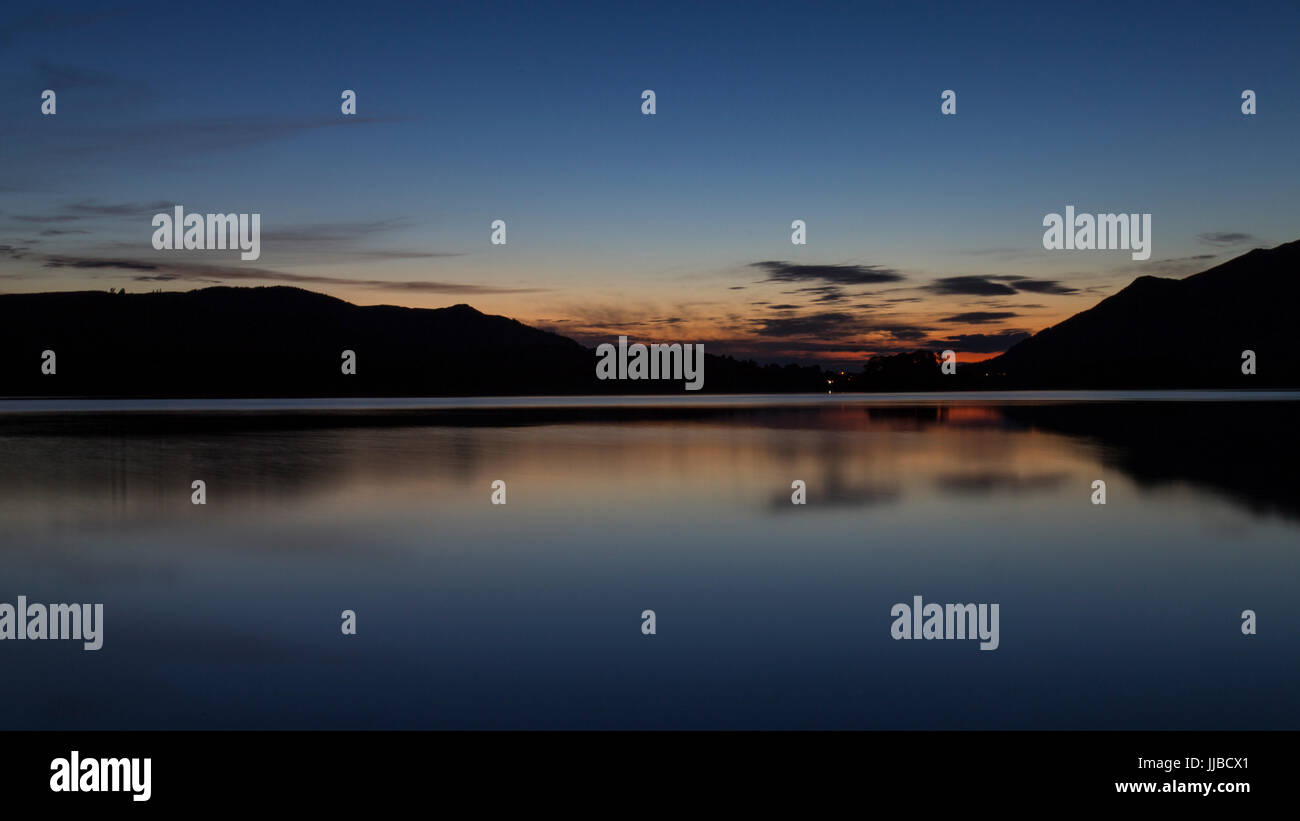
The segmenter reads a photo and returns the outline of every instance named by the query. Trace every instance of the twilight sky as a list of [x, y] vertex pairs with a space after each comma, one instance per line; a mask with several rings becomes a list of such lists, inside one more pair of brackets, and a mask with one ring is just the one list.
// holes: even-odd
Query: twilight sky
[[[184, 5], [174, 3], [7, 5], [0, 18], [0, 292], [122, 288], [184, 290], [211, 285], [293, 284], [356, 302], [434, 307], [463, 302], [595, 344], [624, 333], [638, 341], [705, 342], [708, 349], [779, 361], [856, 361], [871, 353], [943, 345], [979, 359], [1093, 304], [1143, 274], [1183, 277], [1244, 252], [1300, 238], [1300, 3], [1232, 4], [793, 3], [569, 4], [553, 3]], [[151, 217], [178, 204], [188, 211], [261, 213], [261, 259], [241, 262], [237, 252], [154, 251]], [[1144, 263], [1124, 251], [1046, 251], [1042, 218], [1069, 205], [1081, 212], [1152, 213], [1153, 252]], [[357, 91], [357, 117], [340, 114], [341, 90]], [[507, 220], [508, 244], [489, 243], [493, 219]], [[789, 242], [794, 218], [808, 222], [808, 245]], [[957, 115], [940, 115], [942, 90], [957, 91]], [[41, 115], [41, 91], [57, 91], [57, 115]], [[1258, 114], [1241, 114], [1242, 89], [1258, 94]], [[657, 93], [657, 114], [641, 115], [641, 90]]]

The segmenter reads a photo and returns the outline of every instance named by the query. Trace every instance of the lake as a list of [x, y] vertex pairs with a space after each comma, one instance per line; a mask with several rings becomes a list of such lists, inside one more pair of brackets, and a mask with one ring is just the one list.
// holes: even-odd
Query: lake
[[[636, 728], [1300, 729], [1300, 567], [1299, 392], [1078, 393], [964, 395], [150, 402], [0, 401], [0, 602], [103, 603], [103, 649], [85, 652], [80, 641], [0, 641], [0, 728]], [[918, 596], [929, 602], [998, 604], [998, 648], [982, 651], [977, 640], [895, 640], [891, 609]], [[355, 611], [356, 635], [341, 632], [341, 611]], [[193, 481], [205, 482], [206, 504], [192, 505]], [[791, 504], [796, 479], [806, 484], [806, 505]], [[1256, 634], [1242, 634], [1244, 610], [1256, 613]], [[493, 481], [505, 482], [506, 504], [492, 504]], [[654, 610], [655, 634], [643, 634], [643, 611]], [[1094, 504], [1096, 480], [1105, 482], [1105, 504]]]

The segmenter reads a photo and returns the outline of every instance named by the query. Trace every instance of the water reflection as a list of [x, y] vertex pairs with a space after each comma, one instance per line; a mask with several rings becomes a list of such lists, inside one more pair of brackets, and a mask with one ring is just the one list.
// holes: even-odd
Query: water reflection
[[[0, 642], [9, 674], [0, 684], [0, 727], [1300, 727], [1300, 671], [1294, 650], [1300, 631], [1291, 585], [1298, 572], [1294, 402], [833, 404], [382, 411], [363, 413], [6, 417], [0, 420], [0, 599], [105, 602], [105, 649], [85, 654], [59, 642]], [[919, 593], [934, 601], [1001, 602], [1003, 645], [991, 654], [944, 642], [892, 642], [888, 607]], [[1242, 637], [1237, 615], [1248, 607], [1261, 613], [1261, 635]], [[648, 606], [658, 611], [659, 635], [641, 636], [638, 614]], [[358, 611], [358, 636], [339, 635], [339, 611]], [[509, 504], [489, 505], [490, 482], [507, 481]], [[208, 505], [190, 505], [192, 480], [207, 482]], [[1107, 506], [1088, 502], [1095, 479], [1108, 482]], [[789, 503], [795, 478], [807, 483], [807, 505]], [[1241, 680], [1251, 681], [1251, 698], [1232, 695]]]

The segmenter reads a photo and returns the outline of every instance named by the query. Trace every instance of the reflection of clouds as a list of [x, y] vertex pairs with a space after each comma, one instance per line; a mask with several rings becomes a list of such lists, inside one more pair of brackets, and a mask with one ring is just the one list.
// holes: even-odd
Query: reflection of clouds
[[1020, 494], [1058, 489], [1070, 479], [1070, 474], [1062, 472], [1022, 475], [1006, 472], [985, 471], [980, 473], [948, 474], [937, 477], [934, 484], [951, 494], [970, 495], [983, 495], [1002, 492], [1007, 492]]
[[791, 501], [792, 488], [785, 490], [772, 497], [767, 506], [772, 512], [785, 512], [828, 507], [839, 508], [858, 508], [898, 503], [902, 497], [901, 487], [897, 485], [856, 484], [848, 483], [833, 474], [826, 474], [819, 480], [807, 480], [807, 504], [794, 506]]
[[949, 407], [936, 405], [934, 406], [892, 407], [884, 406], [867, 408], [866, 415], [873, 426], [881, 425], [888, 430], [903, 431], [923, 431], [934, 426], [948, 423]]
[[[1094, 442], [1106, 443], [1121, 469], [1138, 481], [1213, 475], [1223, 485], [1241, 485], [1258, 502], [1284, 496], [1295, 483], [1249, 478], [1260, 449], [1185, 449], [1203, 428], [1236, 430], [1238, 440], [1256, 438], [1241, 422], [1266, 412], [1266, 402], [1216, 410], [1180, 403], [1173, 431], [1167, 409], [1122, 405], [875, 404], [849, 399], [812, 405], [563, 407], [311, 413], [177, 414], [0, 418], [0, 442], [7, 470], [0, 472], [0, 517], [6, 524], [0, 554], [27, 559], [35, 544], [46, 543], [46, 561], [91, 568], [95, 574], [145, 575], [149, 557], [128, 549], [78, 559], [75, 539], [49, 541], [48, 532], [124, 534], [131, 528], [153, 543], [159, 528], [174, 528], [179, 540], [204, 545], [210, 537], [186, 530], [204, 523], [218, 529], [233, 521], [311, 531], [309, 544], [286, 538], [258, 550], [332, 552], [323, 530], [353, 522], [395, 521], [426, 514], [450, 523], [464, 521], [487, 496], [487, 479], [504, 478], [522, 494], [511, 501], [565, 511], [594, 504], [614, 521], [641, 495], [666, 508], [687, 498], [694, 504], [728, 495], [765, 512], [790, 509], [791, 480], [807, 481], [807, 508], [838, 509], [899, 505], [908, 497], [1021, 497], [1061, 490], [1095, 457]], [[1293, 451], [1295, 439], [1275, 424], [1260, 432], [1280, 454]], [[204, 509], [190, 505], [191, 480], [206, 480], [209, 503]]]
[[[399, 514], [420, 498], [429, 511], [476, 494], [485, 477], [533, 476], [545, 484], [528, 495], [561, 504], [593, 494], [604, 499], [626, 475], [636, 487], [671, 482], [689, 488], [701, 483], [733, 483], [747, 475], [799, 476], [810, 481], [809, 505], [844, 507], [897, 503], [903, 479], [954, 468], [945, 444], [930, 437], [896, 437], [935, 429], [955, 443], [966, 430], [982, 431], [993, 439], [965, 439], [965, 451], [999, 459], [1011, 440], [996, 409], [978, 406], [869, 407], [847, 403], [804, 407], [626, 407], [315, 413], [50, 415], [0, 418], [7, 470], [0, 474], [0, 513], [13, 531], [54, 526], [88, 530], [167, 524], [188, 528], [199, 514], [225, 508], [243, 517], [321, 510], [325, 516]], [[189, 503], [193, 479], [206, 481], [209, 504], [200, 510]]]
[[[7, 470], [0, 472], [0, 512], [11, 534], [19, 524], [94, 529], [139, 524], [183, 523], [224, 508], [245, 515], [252, 511], [318, 503], [324, 498], [381, 496], [385, 490], [397, 493], [424, 482], [466, 482], [477, 476], [489, 438], [458, 428], [350, 428], [357, 420], [340, 417], [338, 430], [236, 430], [225, 433], [160, 430], [152, 437], [139, 430], [106, 425], [101, 435], [48, 435], [54, 421], [44, 423], [46, 436], [14, 436], [12, 425], [1, 438]], [[201, 508], [191, 505], [191, 482], [197, 478], [207, 483], [208, 504]], [[170, 424], [179, 428], [206, 423], [173, 418]]]

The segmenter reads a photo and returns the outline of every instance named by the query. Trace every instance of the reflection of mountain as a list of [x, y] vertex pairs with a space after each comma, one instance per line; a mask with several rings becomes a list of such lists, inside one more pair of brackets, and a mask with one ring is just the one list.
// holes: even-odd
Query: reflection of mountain
[[[100, 468], [129, 468], [148, 478], [158, 471], [140, 466], [174, 456], [186, 464], [173, 482], [188, 494], [189, 460], [197, 460], [234, 487], [257, 488], [268, 458], [263, 445], [300, 432], [314, 436], [312, 450], [275, 449], [278, 493], [298, 482], [318, 483], [342, 468], [330, 465], [327, 454], [349, 455], [352, 449], [327, 447], [328, 442], [348, 443], [347, 430], [394, 428], [405, 444], [393, 451], [410, 455], [408, 470], [419, 473], [427, 463], [463, 482], [482, 457], [461, 450], [462, 438], [447, 431], [551, 425], [603, 425], [629, 431], [640, 425], [703, 426], [720, 430], [753, 429], [783, 467], [810, 459], [805, 477], [816, 489], [810, 507], [897, 503], [905, 492], [899, 481], [916, 473], [861, 475], [864, 466], [898, 464], [880, 459], [893, 446], [905, 452], [937, 433], [963, 436], [968, 448], [980, 431], [1035, 432], [1065, 436], [1098, 449], [1100, 460], [1145, 486], [1182, 482], [1224, 497], [1255, 512], [1300, 519], [1300, 430], [1293, 424], [1300, 403], [1265, 401], [1199, 402], [1153, 402], [860, 404], [853, 402], [798, 406], [749, 405], [522, 407], [405, 410], [153, 413], [0, 414], [0, 435], [9, 441], [11, 498], [30, 485], [101, 487], [103, 477], [77, 459], [49, 460], [51, 446], [82, 453]], [[918, 470], [935, 470], [930, 484], [946, 496], [1012, 495], [1059, 491], [1070, 476], [1038, 461], [998, 463], [1002, 446], [996, 438], [986, 440], [993, 451], [968, 450], [956, 466], [924, 463]], [[156, 446], [159, 436], [175, 442], [199, 436], [199, 451], [168, 456]], [[768, 506], [783, 511], [789, 506], [789, 477], [782, 473]], [[136, 457], [103, 459], [110, 442], [113, 448], [140, 448]], [[556, 463], [572, 463], [581, 452], [556, 453]], [[392, 464], [376, 474], [394, 476]]]
[[[356, 305], [328, 296], [290, 287], [248, 288], [216, 287], [181, 293], [116, 294], [88, 292], [0, 295], [0, 396], [224, 397], [516, 395], [599, 393], [684, 393], [684, 380], [596, 380], [594, 352], [572, 340], [504, 317], [486, 315], [467, 305], [430, 309]], [[826, 386], [820, 368], [769, 367], [706, 354], [704, 391], [742, 392], [823, 391]], [[41, 374], [42, 351], [55, 351], [57, 371], [53, 376]], [[355, 351], [356, 374], [342, 374], [342, 353]]]
[[[1300, 386], [1300, 358], [1296, 351], [1297, 306], [1300, 302], [1300, 239], [1271, 249], [1257, 249], [1209, 270], [1180, 280], [1144, 276], [1100, 303], [1016, 345], [1003, 354], [969, 370], [988, 375], [985, 384], [998, 387], [1062, 388], [1255, 387]], [[1257, 374], [1242, 375], [1242, 353], [1252, 349], [1257, 357]]]
[[1082, 438], [1103, 447], [1102, 461], [1109, 461], [1140, 484], [1156, 485], [1181, 481], [1222, 494], [1255, 513], [1273, 513], [1300, 519], [1300, 476], [1294, 468], [1300, 458], [1300, 434], [1294, 425], [1300, 403], [1242, 401], [1238, 402], [1098, 403], [1005, 406], [1000, 410], [1009, 423]]

